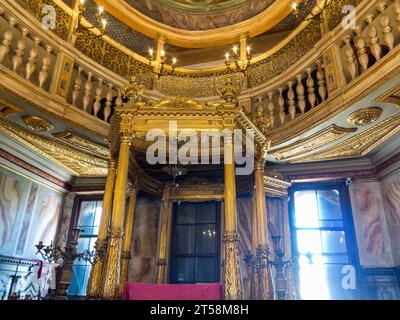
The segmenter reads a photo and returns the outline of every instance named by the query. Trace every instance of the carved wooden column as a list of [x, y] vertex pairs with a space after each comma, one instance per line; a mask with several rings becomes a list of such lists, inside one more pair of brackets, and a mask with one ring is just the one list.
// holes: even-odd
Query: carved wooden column
[[[260, 158], [256, 160], [255, 177], [256, 200], [257, 206], [257, 214], [258, 236], [258, 247], [257, 249], [266, 254], [270, 251], [268, 244], [268, 228], [267, 217], [266, 198], [264, 186], [264, 173], [265, 159]], [[273, 300], [273, 292], [271, 274], [269, 268], [262, 268], [259, 273], [259, 298], [263, 300]], [[263, 264], [269, 262], [267, 261], [263, 261]]]
[[102, 273], [104, 266], [104, 261], [105, 255], [107, 248], [107, 235], [111, 212], [114, 191], [116, 167], [115, 160], [110, 155], [108, 174], [105, 189], [103, 200], [103, 206], [102, 215], [99, 228], [98, 237], [95, 248], [96, 250], [96, 254], [100, 258], [96, 258], [92, 268], [88, 284], [87, 295], [89, 299], [98, 299], [101, 295], [103, 284], [102, 278]]
[[129, 187], [130, 188], [129, 192], [130, 194], [128, 210], [126, 214], [125, 223], [125, 234], [122, 251], [121, 260], [120, 288], [120, 296], [122, 295], [124, 288], [128, 278], [128, 272], [129, 262], [132, 257], [131, 254], [131, 250], [132, 242], [134, 227], [136, 203], [136, 200], [138, 189], [137, 183]]
[[123, 228], [125, 205], [125, 196], [128, 177], [129, 162], [131, 139], [131, 133], [124, 132], [120, 134], [120, 146], [116, 180], [114, 194], [113, 208], [111, 222], [111, 228], [109, 234], [106, 262], [104, 273], [104, 280], [103, 299], [114, 299], [118, 298], [119, 291], [120, 271], [120, 261], [123, 236]]
[[235, 176], [234, 151], [232, 135], [225, 138], [225, 162], [224, 166], [225, 180], [224, 190], [225, 198], [224, 204], [225, 214], [224, 249], [225, 259], [225, 266], [224, 285], [225, 299], [230, 300], [238, 300], [243, 298], [242, 283], [239, 261], [238, 247], [239, 243], [239, 239], [237, 231], [236, 193]]
[[157, 265], [156, 282], [160, 284], [165, 283], [166, 277], [166, 268], [167, 264], [166, 260], [167, 252], [167, 245], [168, 225], [170, 213], [170, 185], [165, 185], [164, 189], [162, 201], [161, 216], [161, 224], [159, 240], [159, 249]]
[[[252, 215], [251, 219], [252, 227], [251, 226], [252, 234], [251, 232], [252, 237], [251, 242], [252, 240], [252, 253], [256, 252], [258, 244], [258, 235], [257, 214], [257, 207], [256, 196], [255, 191], [252, 195]], [[250, 299], [255, 300], [259, 299], [259, 291], [258, 293], [259, 288], [258, 277], [256, 271], [255, 269], [251, 270], [251, 280]]]
[[[284, 244], [285, 256], [292, 259], [291, 240], [291, 236], [289, 219], [288, 204], [288, 196], [281, 198], [282, 207], [281, 205], [282, 213], [282, 224], [284, 239]], [[288, 300], [296, 300], [297, 298], [296, 289], [294, 279], [294, 272], [293, 267], [291, 264], [286, 270], [287, 284], [288, 292], [287, 296]]]

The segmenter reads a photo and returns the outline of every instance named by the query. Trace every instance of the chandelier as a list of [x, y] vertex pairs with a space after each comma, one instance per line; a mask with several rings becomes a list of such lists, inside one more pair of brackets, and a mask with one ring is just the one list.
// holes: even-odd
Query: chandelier
[[238, 73], [242, 73], [247, 76], [247, 71], [251, 65], [252, 54], [251, 53], [251, 47], [249, 46], [246, 47], [246, 58], [242, 59], [239, 52], [239, 47], [238, 45], [234, 45], [231, 50], [233, 54], [231, 54], [228, 52], [225, 53], [225, 64], [227, 68], [230, 72]]
[[81, 23], [83, 18], [84, 12], [85, 12], [87, 8], [85, 4], [85, 0], [79, 0], [78, 7], [78, 13], [77, 22], [75, 28], [74, 33], [76, 36], [81, 35], [83, 31], [81, 28], [88, 30], [98, 29], [100, 32], [99, 36], [101, 37], [105, 35], [107, 33], [106, 28], [107, 24], [107, 20], [104, 17], [104, 7], [100, 6], [98, 7], [98, 11], [95, 16], [97, 24], [90, 27], [84, 27]]
[[[149, 54], [148, 63], [151, 69], [151, 72], [157, 76], [157, 79], [159, 79], [163, 76], [174, 75], [177, 61], [176, 57], [167, 56], [165, 50], [161, 50], [160, 53], [160, 58], [158, 59], [157, 60], [154, 56], [154, 51], [151, 47], [149, 50]], [[166, 67], [168, 59], [170, 62], [170, 66]]]

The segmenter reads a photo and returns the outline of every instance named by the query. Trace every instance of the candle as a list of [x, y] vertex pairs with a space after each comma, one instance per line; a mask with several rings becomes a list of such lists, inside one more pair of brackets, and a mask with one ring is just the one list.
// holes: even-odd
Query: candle
[[104, 12], [104, 8], [101, 6], [98, 7], [99, 14], [102, 14]]
[[80, 0], [81, 5], [83, 5], [85, 2], [85, 0]]
[[297, 10], [297, 6], [298, 6], [296, 2], [293, 2], [292, 5], [292, 9], [296, 11]]
[[172, 59], [172, 64], [176, 64], [177, 60], [175, 57], [173, 58]]
[[246, 51], [247, 49], [247, 54], [250, 54], [251, 48], [250, 46], [247, 46]]
[[229, 58], [229, 53], [226, 53], [225, 56], [225, 57], [228, 62]]
[[235, 55], [236, 55], [238, 51], [238, 47], [236, 45], [234, 46], [233, 47], [233, 51]]
[[163, 50], [162, 49], [160, 53], [161, 57], [164, 57], [165, 55], [165, 51]]
[[102, 20], [103, 29], [106, 29], [107, 20], [105, 19]]
[[153, 53], [154, 53], [153, 49], [149, 49], [149, 54], [152, 58], [153, 57]]

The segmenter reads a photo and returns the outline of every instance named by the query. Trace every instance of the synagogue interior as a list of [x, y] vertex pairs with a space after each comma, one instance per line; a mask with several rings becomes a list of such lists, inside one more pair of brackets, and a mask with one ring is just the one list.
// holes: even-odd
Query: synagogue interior
[[400, 300], [400, 0], [0, 0], [0, 300]]

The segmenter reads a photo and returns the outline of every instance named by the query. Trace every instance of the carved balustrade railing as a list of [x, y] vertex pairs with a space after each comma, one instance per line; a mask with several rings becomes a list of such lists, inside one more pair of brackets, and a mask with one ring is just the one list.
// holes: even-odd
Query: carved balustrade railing
[[[12, 11], [13, 6], [7, 6], [7, 2], [1, 2], [0, 7], [0, 67], [4, 72], [16, 77], [21, 81], [36, 86], [42, 93], [54, 94], [64, 102], [68, 108], [76, 108], [103, 121], [108, 122], [115, 106], [122, 102], [120, 90], [128, 81], [118, 76], [84, 56], [71, 44], [59, 39], [59, 32], [53, 32], [44, 29], [36, 19], [29, 19], [29, 15], [24, 15], [22, 11]], [[3, 81], [0, 85], [7, 86]]]
[[247, 111], [252, 119], [259, 122], [261, 116], [263, 121], [270, 124], [270, 132], [278, 130], [283, 126], [287, 127], [295, 121], [301, 121], [302, 115], [322, 107], [339, 93], [343, 91], [364, 74], [373, 70], [376, 64], [385, 62], [385, 56], [396, 54], [400, 40], [400, 0], [392, 1], [371, 1], [368, 5], [357, 11], [355, 29], [345, 29], [340, 25], [326, 35], [303, 57], [294, 65], [281, 75], [268, 79], [261, 86], [248, 89], [243, 92], [241, 99], [250, 99], [249, 106]]
[[[400, 41], [400, 0], [388, 0], [384, 1], [338, 0], [328, 11], [328, 30], [323, 31], [315, 21], [304, 22], [278, 48], [257, 58], [247, 77], [247, 88], [243, 89], [239, 100], [249, 100], [250, 119], [257, 120], [261, 113], [263, 121], [270, 123], [272, 132], [302, 119], [303, 115], [323, 107], [339, 92], [380, 63], [397, 48]], [[130, 54], [128, 49], [111, 45], [110, 39], [104, 39], [89, 31], [88, 44], [82, 37], [78, 37], [75, 43], [68, 40], [68, 20], [74, 18], [73, 10], [57, 7], [64, 22], [53, 31], [44, 31], [29, 0], [6, 0], [0, 3], [0, 65], [18, 76], [48, 93], [59, 95], [70, 109], [77, 108], [104, 121], [109, 121], [114, 106], [121, 103], [120, 88], [126, 84], [130, 68], [139, 68], [143, 63], [135, 53]], [[172, 85], [180, 89], [174, 93], [187, 96], [192, 92], [191, 98], [202, 100], [215, 100], [213, 82], [226, 78], [226, 72], [220, 70], [213, 74], [204, 75], [181, 70], [184, 75], [163, 77], [158, 87], [162, 91], [146, 90], [147, 97], [156, 99], [172, 93]], [[347, 30], [342, 27], [340, 11], [344, 4], [357, 5], [356, 28]], [[197, 96], [198, 92], [206, 92], [207, 96]], [[146, 83], [147, 90], [152, 88]], [[112, 53], [107, 49], [113, 47]]]

